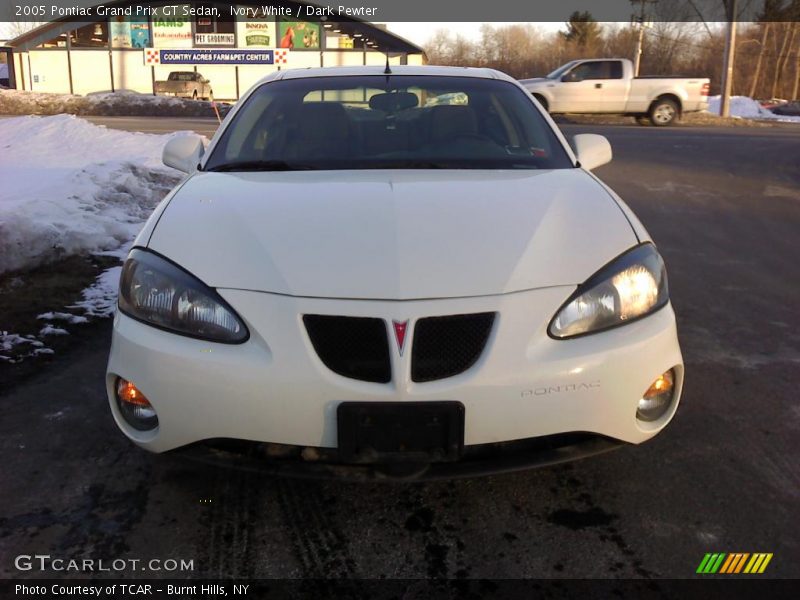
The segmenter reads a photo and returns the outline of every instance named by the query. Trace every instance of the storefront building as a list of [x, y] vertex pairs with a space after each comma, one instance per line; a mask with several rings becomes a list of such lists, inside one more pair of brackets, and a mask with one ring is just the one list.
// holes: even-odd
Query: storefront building
[[266, 5], [263, 1], [242, 0], [236, 4], [207, 2], [107, 2], [94, 8], [91, 21], [84, 15], [68, 16], [49, 23], [8, 42], [11, 52], [9, 70], [12, 74], [11, 87], [38, 92], [85, 94], [95, 92], [130, 90], [142, 93], [155, 93], [156, 81], [165, 80], [172, 71], [196, 71], [210, 81], [216, 100], [235, 100], [260, 78], [278, 69], [329, 66], [384, 65], [388, 55], [390, 64], [422, 64], [425, 59], [422, 49], [379, 26], [357, 20], [337, 17], [335, 21], [307, 15], [311, 5], [283, 0]]

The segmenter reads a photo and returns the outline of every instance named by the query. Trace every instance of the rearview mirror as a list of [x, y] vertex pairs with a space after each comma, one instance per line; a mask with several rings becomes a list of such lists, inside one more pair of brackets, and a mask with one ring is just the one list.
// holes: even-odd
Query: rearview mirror
[[176, 169], [185, 173], [191, 173], [197, 170], [200, 159], [204, 153], [205, 149], [202, 138], [196, 134], [178, 136], [169, 140], [164, 147], [162, 155], [162, 161], [165, 165]]
[[611, 146], [608, 140], [603, 135], [589, 134], [578, 134], [573, 137], [573, 145], [576, 155], [581, 167], [587, 170], [591, 170], [608, 163], [612, 160], [613, 155]]
[[582, 79], [579, 75], [574, 72], [571, 72], [566, 74], [561, 78], [562, 83], [563, 82], [578, 82], [582, 80]]
[[419, 104], [419, 99], [415, 94], [407, 92], [392, 92], [373, 95], [369, 101], [369, 108], [391, 113], [415, 107]]

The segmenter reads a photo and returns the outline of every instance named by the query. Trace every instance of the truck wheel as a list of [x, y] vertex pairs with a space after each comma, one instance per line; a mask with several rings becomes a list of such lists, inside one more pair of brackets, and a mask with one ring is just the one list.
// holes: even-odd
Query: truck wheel
[[648, 126], [650, 125], [650, 121], [648, 117], [643, 115], [640, 115], [635, 117], [636, 123], [643, 126]]
[[679, 117], [679, 109], [677, 105], [673, 100], [666, 98], [662, 98], [657, 100], [651, 105], [648, 116], [651, 123], [655, 126], [667, 126], [672, 124]]

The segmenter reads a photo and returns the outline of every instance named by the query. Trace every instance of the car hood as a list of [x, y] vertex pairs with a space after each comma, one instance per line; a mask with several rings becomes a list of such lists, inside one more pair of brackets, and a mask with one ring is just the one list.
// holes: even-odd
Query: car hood
[[536, 78], [532, 78], [520, 80], [518, 81], [524, 86], [525, 86], [533, 84], [538, 84], [543, 83], [548, 81], [548, 79], [543, 77], [540, 77]]
[[189, 179], [171, 200], [150, 237], [149, 247], [179, 264], [212, 287], [245, 289], [300, 296], [371, 299], [414, 299], [491, 295], [549, 286], [579, 284], [611, 259], [638, 242], [634, 232], [611, 195], [587, 173], [578, 168], [548, 171], [449, 171], [429, 170], [321, 171], [234, 173], [199, 173]]

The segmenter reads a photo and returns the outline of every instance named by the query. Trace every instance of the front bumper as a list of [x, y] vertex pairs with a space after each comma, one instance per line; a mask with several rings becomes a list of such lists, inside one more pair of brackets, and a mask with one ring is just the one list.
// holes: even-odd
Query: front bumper
[[330, 479], [350, 481], [408, 481], [448, 479], [507, 473], [538, 467], [550, 466], [601, 454], [624, 446], [623, 442], [594, 434], [575, 433], [547, 436], [525, 440], [468, 446], [458, 462], [376, 464], [370, 465], [342, 463], [335, 449], [312, 448], [230, 440], [213, 440], [188, 446], [174, 451], [177, 455], [192, 462], [267, 475], [309, 479]]
[[[337, 448], [336, 408], [343, 401], [457, 400], [465, 406], [464, 447], [584, 431], [635, 445], [658, 433], [671, 419], [679, 401], [683, 379], [683, 367], [672, 308], [668, 305], [651, 316], [619, 328], [572, 340], [551, 340], [546, 331], [549, 320], [574, 288], [563, 286], [495, 296], [438, 300], [398, 301], [337, 300], [293, 297], [238, 290], [217, 290], [245, 321], [252, 336], [241, 346], [211, 343], [161, 331], [117, 313], [106, 381], [109, 400], [117, 424], [130, 439], [150, 451], [161, 452], [205, 440], [222, 438], [317, 448]], [[415, 320], [422, 317], [485, 312], [497, 312], [493, 330], [481, 357], [470, 370], [453, 377], [424, 384], [410, 381], [410, 352], [400, 353], [392, 347], [392, 381], [386, 384], [357, 381], [333, 373], [318, 359], [302, 322], [304, 313], [375, 317], [391, 322], [409, 320], [407, 348], [412, 348]], [[142, 432], [130, 428], [119, 414], [114, 399], [114, 386], [117, 376], [134, 382], [156, 408], [160, 424], [154, 431]], [[652, 423], [639, 422], [635, 417], [638, 400], [656, 377], [675, 367], [676, 383], [674, 403], [662, 418]]]

